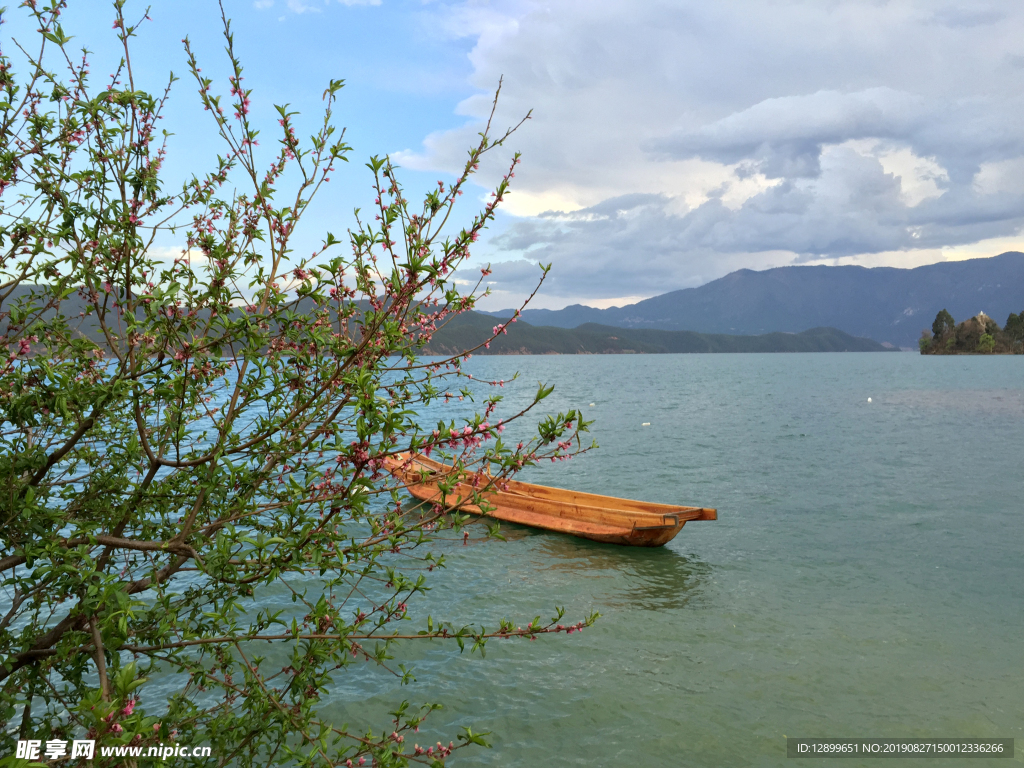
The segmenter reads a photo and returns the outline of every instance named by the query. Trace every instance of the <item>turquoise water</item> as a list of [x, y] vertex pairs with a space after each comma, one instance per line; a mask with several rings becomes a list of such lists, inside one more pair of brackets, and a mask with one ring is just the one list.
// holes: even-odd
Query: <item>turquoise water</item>
[[[924, 358], [913, 354], [792, 354], [473, 358], [471, 372], [503, 379], [518, 369], [522, 382], [504, 387], [510, 407], [534, 394], [537, 379], [557, 385], [546, 410], [581, 406], [596, 422], [591, 430], [602, 448], [576, 460], [533, 470], [523, 479], [613, 495], [718, 507], [719, 521], [688, 524], [666, 548], [654, 550], [621, 548], [506, 525], [507, 540], [448, 547], [449, 568], [432, 575], [433, 592], [415, 610], [462, 624], [509, 617], [523, 623], [562, 604], [571, 620], [600, 610], [598, 625], [578, 635], [489, 644], [485, 660], [442, 645], [402, 645], [395, 659], [415, 666], [418, 682], [401, 688], [369, 667], [347, 678], [334, 696], [329, 714], [354, 726], [402, 701], [443, 701], [446, 710], [431, 716], [420, 743], [449, 737], [459, 725], [492, 731], [493, 750], [458, 751], [452, 765], [551, 766], [775, 766], [787, 763], [785, 737], [1016, 737], [1018, 764], [1024, 751], [1024, 370], [1022, 357]], [[930, 761], [904, 760], [884, 764], [922, 766]], [[947, 767], [976, 762], [943, 759]]]

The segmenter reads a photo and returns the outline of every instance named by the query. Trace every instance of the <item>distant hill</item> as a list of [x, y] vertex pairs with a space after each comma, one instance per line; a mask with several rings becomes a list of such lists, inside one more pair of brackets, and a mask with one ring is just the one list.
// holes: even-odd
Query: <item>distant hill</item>
[[[810, 352], [887, 351], [882, 345], [869, 339], [856, 338], [833, 328], [816, 328], [795, 334], [777, 332], [763, 335], [730, 335], [644, 329], [627, 329], [590, 323], [571, 329], [532, 325], [521, 320], [509, 326], [507, 332], [490, 343], [490, 348], [480, 348], [473, 354], [573, 354], [767, 352]], [[495, 322], [493, 316], [470, 312], [456, 317], [434, 336], [427, 351], [433, 354], [451, 354], [477, 346], [490, 336]]]
[[[574, 328], [586, 323], [600, 323], [609, 326], [733, 334], [761, 334], [775, 331], [796, 332], [825, 326], [839, 329], [849, 334], [916, 349], [921, 330], [929, 328], [937, 313], [945, 307], [957, 320], [972, 317], [982, 310], [1002, 324], [1010, 313], [1024, 307], [1024, 253], [1008, 252], [995, 257], [934, 264], [911, 269], [846, 266], [790, 266], [760, 271], [740, 270], [700, 287], [669, 292], [631, 305], [601, 310], [576, 304], [561, 310], [525, 310], [522, 319], [532, 324]], [[490, 314], [510, 317], [511, 309]]]

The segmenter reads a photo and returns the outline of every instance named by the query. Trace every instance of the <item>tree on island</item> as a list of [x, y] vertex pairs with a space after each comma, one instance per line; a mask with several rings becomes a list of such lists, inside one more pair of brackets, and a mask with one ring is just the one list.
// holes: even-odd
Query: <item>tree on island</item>
[[[185, 40], [189, 67], [225, 149], [216, 167], [171, 191], [161, 177], [168, 139], [157, 128], [171, 88], [154, 97], [136, 80], [128, 43], [136, 33], [117, 1], [114, 26], [124, 57], [114, 76], [92, 87], [87, 54], [74, 54], [60, 20], [63, 2], [44, 7], [26, 3], [42, 35], [19, 78], [10, 57], [0, 56], [0, 333], [6, 354], [0, 379], [0, 551], [0, 577], [6, 599], [0, 617], [0, 752], [13, 755], [15, 740], [93, 739], [104, 745], [203, 744], [213, 755], [193, 765], [442, 765], [453, 749], [485, 740], [470, 730], [422, 748], [413, 736], [436, 705], [401, 702], [357, 732], [320, 716], [321, 703], [353, 665], [380, 664], [408, 683], [412, 673], [394, 661], [397, 641], [445, 643], [483, 653], [487, 640], [576, 631], [595, 617], [563, 625], [559, 609], [551, 621], [499, 621], [491, 629], [433, 621], [411, 626], [408, 603], [428, 589], [429, 573], [446, 563], [427, 546], [439, 532], [463, 542], [469, 518], [445, 500], [425, 509], [410, 508], [383, 463], [400, 451], [431, 453], [478, 473], [480, 493], [527, 465], [572, 457], [588, 424], [576, 410], [543, 418], [534, 437], [509, 446], [500, 434], [552, 391], [543, 385], [528, 406], [499, 419], [501, 381], [477, 381], [461, 367], [472, 350], [429, 361], [416, 356], [437, 328], [474, 305], [475, 291], [461, 295], [452, 277], [504, 198], [520, 156], [514, 155], [487, 205], [462, 229], [447, 235], [453, 208], [484, 155], [502, 146], [514, 129], [494, 135], [489, 121], [458, 178], [427, 193], [422, 207], [412, 207], [387, 157], [369, 160], [376, 198], [346, 239], [328, 233], [310, 259], [294, 253], [296, 230], [310, 203], [349, 151], [331, 118], [341, 81], [329, 82], [324, 119], [308, 141], [298, 140], [297, 114], [278, 106], [279, 135], [273, 151], [259, 147], [250, 98], [225, 18], [231, 94], [218, 97]], [[479, 414], [423, 425], [417, 411], [480, 397]], [[154, 242], [177, 231], [186, 245], [172, 264], [158, 259]], [[157, 677], [176, 686], [171, 696], [150, 690]]]
[[955, 331], [956, 325], [952, 316], [944, 307], [937, 315], [932, 325], [933, 339], [938, 340]]
[[931, 326], [932, 332], [930, 336], [926, 330], [922, 331], [922, 335], [919, 341], [919, 346], [922, 353], [936, 354], [940, 348], [948, 350], [953, 346], [956, 327], [955, 322], [951, 314], [944, 308], [937, 315]]
[[1004, 328], [1005, 333], [1014, 345], [1019, 345], [1024, 344], [1024, 309], [1020, 314], [1012, 313], [1009, 315]]

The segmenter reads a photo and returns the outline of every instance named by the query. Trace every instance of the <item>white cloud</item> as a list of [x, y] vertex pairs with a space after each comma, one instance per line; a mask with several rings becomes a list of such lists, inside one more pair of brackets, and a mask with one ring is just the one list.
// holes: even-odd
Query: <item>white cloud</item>
[[154, 246], [147, 249], [147, 255], [159, 261], [170, 263], [180, 259], [185, 259], [194, 264], [202, 263], [209, 260], [200, 249], [187, 249], [181, 246]]
[[991, 195], [1001, 193], [1024, 193], [1024, 156], [1006, 160], [986, 163], [982, 164], [973, 180], [974, 189], [981, 195]]
[[[533, 109], [533, 117], [508, 144], [525, 155], [504, 210], [521, 217], [492, 247], [556, 264], [549, 289], [553, 296], [602, 298], [657, 293], [719, 276], [739, 266], [850, 259], [912, 265], [920, 259], [1016, 237], [1024, 221], [1024, 134], [1018, 118], [1024, 109], [1024, 5], [1010, 1], [937, 5], [926, 0], [804, 2], [756, 0], [733, 4], [681, 1], [573, 0], [552, 4], [521, 0], [501, 5], [471, 2], [435, 6], [437, 29], [444, 35], [474, 39], [472, 83], [481, 91], [458, 105], [464, 126], [427, 136], [422, 147], [400, 153], [401, 165], [423, 169], [458, 170], [487, 113], [500, 75], [506, 79], [495, 123], [502, 129]], [[520, 267], [501, 267], [498, 286], [518, 285]], [[484, 164], [484, 180], [496, 181], [500, 164]]]
[[884, 170], [894, 175], [901, 183], [901, 199], [908, 207], [914, 207], [926, 200], [939, 197], [944, 193], [946, 184], [949, 180], [948, 172], [938, 164], [934, 158], [919, 157], [908, 147], [884, 149], [876, 154]]
[[308, 12], [320, 13], [322, 9], [303, 0], [287, 0], [287, 5], [289, 10], [295, 13], [300, 14]]
[[[310, 13], [318, 13], [322, 12], [324, 6], [330, 5], [331, 0], [320, 0], [320, 2], [311, 2], [307, 0], [287, 0], [287, 6], [289, 10], [297, 14]], [[383, 0], [334, 0], [335, 3], [346, 6], [380, 6]], [[274, 0], [257, 0], [256, 7], [269, 7], [273, 4]]]

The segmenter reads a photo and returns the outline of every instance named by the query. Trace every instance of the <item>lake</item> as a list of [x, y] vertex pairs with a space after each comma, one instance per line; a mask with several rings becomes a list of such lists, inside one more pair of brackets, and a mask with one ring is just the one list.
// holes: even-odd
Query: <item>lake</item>
[[450, 737], [459, 725], [492, 732], [493, 749], [460, 750], [452, 765], [551, 766], [773, 766], [787, 763], [785, 737], [1024, 737], [1024, 369], [1021, 357], [924, 357], [909, 353], [596, 356], [473, 358], [466, 368], [478, 377], [507, 378], [518, 369], [521, 380], [504, 387], [509, 409], [533, 396], [538, 379], [557, 386], [545, 409], [583, 408], [601, 449], [573, 460], [526, 471], [521, 479], [624, 497], [718, 507], [719, 521], [691, 523], [664, 549], [623, 548], [505, 525], [507, 540], [438, 545], [449, 557], [448, 569], [431, 574], [432, 593], [409, 608], [418, 615], [493, 626], [504, 615], [521, 624], [562, 604], [571, 622], [596, 610], [604, 616], [583, 634], [489, 643], [485, 660], [448, 646], [406, 643], [395, 658], [414, 667], [418, 682], [402, 688], [368, 666], [343, 680], [328, 713], [352, 726], [401, 702], [442, 701], [446, 710], [431, 716], [420, 743]]

